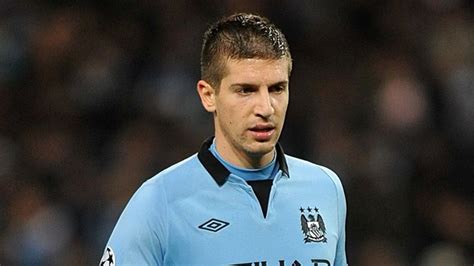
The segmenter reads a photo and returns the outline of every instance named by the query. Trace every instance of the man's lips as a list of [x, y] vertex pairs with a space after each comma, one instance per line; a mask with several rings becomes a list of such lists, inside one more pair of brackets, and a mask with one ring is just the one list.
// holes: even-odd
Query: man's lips
[[265, 141], [270, 139], [274, 133], [275, 131], [275, 127], [274, 125], [260, 124], [253, 127], [249, 128], [249, 130], [252, 136], [258, 141]]
[[271, 124], [259, 124], [254, 126], [250, 128], [249, 129], [249, 130], [254, 131], [261, 132], [270, 131], [275, 129], [275, 126]]

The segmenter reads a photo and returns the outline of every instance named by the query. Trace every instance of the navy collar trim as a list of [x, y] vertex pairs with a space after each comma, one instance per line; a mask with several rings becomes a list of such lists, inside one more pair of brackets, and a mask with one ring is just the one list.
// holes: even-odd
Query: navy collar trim
[[[228, 179], [230, 172], [225, 167], [209, 150], [212, 143], [214, 137], [210, 137], [205, 141], [203, 143], [198, 154], [198, 158], [201, 163], [219, 186], [224, 185]], [[280, 144], [276, 145], [277, 156], [277, 160], [279, 164], [280, 170], [282, 170], [283, 174], [289, 177], [288, 165], [286, 161], [284, 152]]]

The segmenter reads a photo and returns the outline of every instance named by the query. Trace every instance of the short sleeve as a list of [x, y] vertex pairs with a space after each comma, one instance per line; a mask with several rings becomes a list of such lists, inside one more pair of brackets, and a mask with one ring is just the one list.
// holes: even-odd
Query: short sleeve
[[[163, 265], [165, 251], [167, 232], [167, 211], [166, 196], [162, 186], [152, 183], [145, 182], [132, 197], [122, 213], [110, 237], [101, 260], [101, 265]], [[111, 261], [113, 259], [113, 263], [106, 264]]]

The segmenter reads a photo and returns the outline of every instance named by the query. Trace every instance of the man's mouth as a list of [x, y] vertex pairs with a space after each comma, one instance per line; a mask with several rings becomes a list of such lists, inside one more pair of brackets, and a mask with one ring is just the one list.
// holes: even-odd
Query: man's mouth
[[257, 125], [253, 127], [252, 126], [249, 130], [252, 136], [258, 141], [265, 141], [270, 139], [274, 133], [275, 131], [275, 126], [271, 125], [265, 125], [261, 124], [263, 125]]
[[251, 131], [262, 132], [270, 131], [275, 129], [275, 126], [271, 124], [258, 124], [250, 128]]

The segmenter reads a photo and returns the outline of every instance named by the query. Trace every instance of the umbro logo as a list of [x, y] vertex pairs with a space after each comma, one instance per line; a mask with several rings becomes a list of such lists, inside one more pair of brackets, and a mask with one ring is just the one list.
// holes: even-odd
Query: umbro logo
[[213, 218], [198, 226], [198, 228], [209, 231], [213, 232], [217, 232], [228, 226], [230, 223], [220, 220]]

